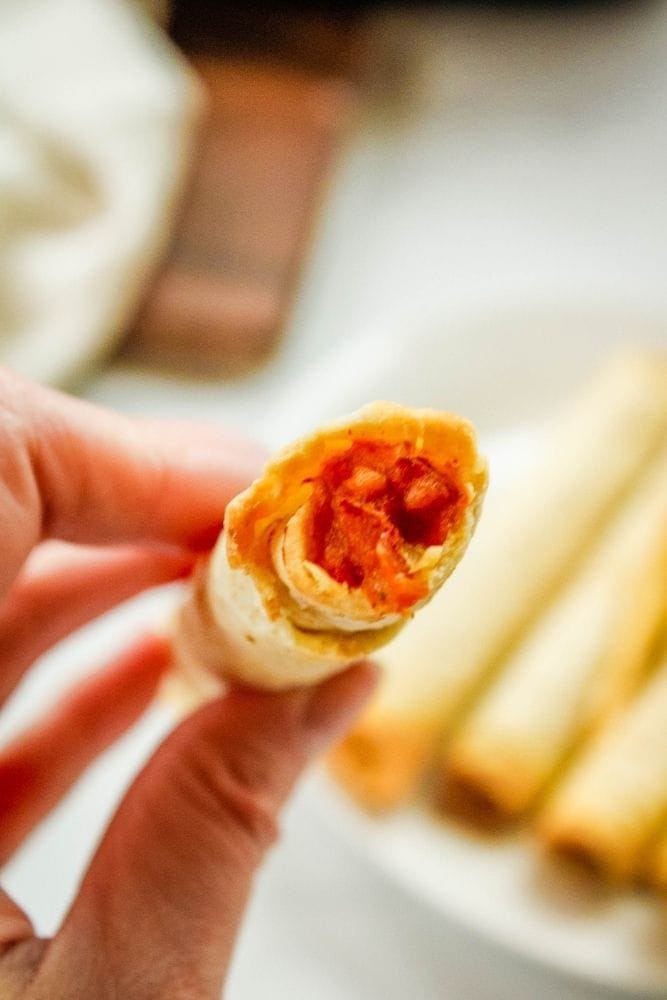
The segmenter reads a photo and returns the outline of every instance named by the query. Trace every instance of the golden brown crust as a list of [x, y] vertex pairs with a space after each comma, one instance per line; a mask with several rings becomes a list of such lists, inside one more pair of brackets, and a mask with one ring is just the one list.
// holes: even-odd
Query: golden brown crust
[[328, 763], [331, 774], [360, 805], [373, 812], [385, 812], [393, 808], [396, 803], [405, 801], [414, 791], [413, 773], [423, 771], [431, 749], [430, 744], [418, 727], [394, 728], [385, 731], [381, 724], [374, 726], [371, 720], [364, 720], [329, 754]]
[[655, 889], [662, 893], [667, 893], [667, 827], [663, 824], [661, 831], [647, 851], [642, 863], [641, 871], [639, 877], [642, 884]]

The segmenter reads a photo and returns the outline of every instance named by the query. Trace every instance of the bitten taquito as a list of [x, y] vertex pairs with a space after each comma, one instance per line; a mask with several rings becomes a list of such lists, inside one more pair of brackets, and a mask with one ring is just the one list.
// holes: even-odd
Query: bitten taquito
[[314, 683], [382, 647], [433, 596], [460, 560], [476, 527], [487, 482], [487, 465], [478, 452], [474, 430], [468, 422], [452, 414], [379, 402], [366, 406], [348, 418], [324, 426], [276, 454], [256, 481], [228, 505], [220, 538], [197, 578], [192, 596], [179, 615], [173, 638], [177, 665], [202, 685], [208, 675], [274, 689]]

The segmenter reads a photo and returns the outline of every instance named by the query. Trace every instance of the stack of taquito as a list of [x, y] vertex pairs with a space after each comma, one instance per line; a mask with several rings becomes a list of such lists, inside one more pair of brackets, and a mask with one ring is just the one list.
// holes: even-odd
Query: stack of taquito
[[388, 673], [370, 710], [332, 756], [331, 768], [348, 790], [368, 809], [388, 809], [411, 799], [421, 784], [438, 800], [480, 822], [506, 825], [530, 817], [543, 844], [612, 876], [641, 876], [667, 885], [667, 663], [663, 646], [667, 612], [667, 359], [634, 353], [614, 359], [544, 431], [542, 453], [522, 477], [488, 493], [483, 519], [467, 556], [448, 585], [407, 631], [378, 655]]

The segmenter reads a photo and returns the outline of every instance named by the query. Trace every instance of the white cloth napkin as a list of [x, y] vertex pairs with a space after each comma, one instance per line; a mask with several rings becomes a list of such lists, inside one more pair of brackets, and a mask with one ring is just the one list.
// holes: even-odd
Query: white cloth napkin
[[139, 9], [121, 0], [4, 0], [0, 8], [0, 360], [34, 378], [60, 383], [69, 381], [106, 350], [123, 329], [168, 235], [171, 210], [188, 162], [200, 103], [196, 82], [163, 35]]

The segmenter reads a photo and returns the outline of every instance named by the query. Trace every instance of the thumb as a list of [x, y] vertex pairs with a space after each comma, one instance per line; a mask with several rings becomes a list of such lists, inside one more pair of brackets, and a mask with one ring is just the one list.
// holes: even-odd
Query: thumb
[[[278, 812], [306, 763], [346, 730], [374, 687], [377, 671], [369, 664], [360, 664], [316, 687], [275, 694], [240, 688], [198, 710], [167, 738], [130, 789], [99, 848], [66, 921], [51, 945], [40, 973], [49, 977], [49, 966], [71, 969], [73, 996], [103, 995], [100, 984], [113, 995], [137, 998], [218, 997], [255, 872], [265, 852], [276, 837]], [[60, 997], [71, 996], [60, 980]]]

